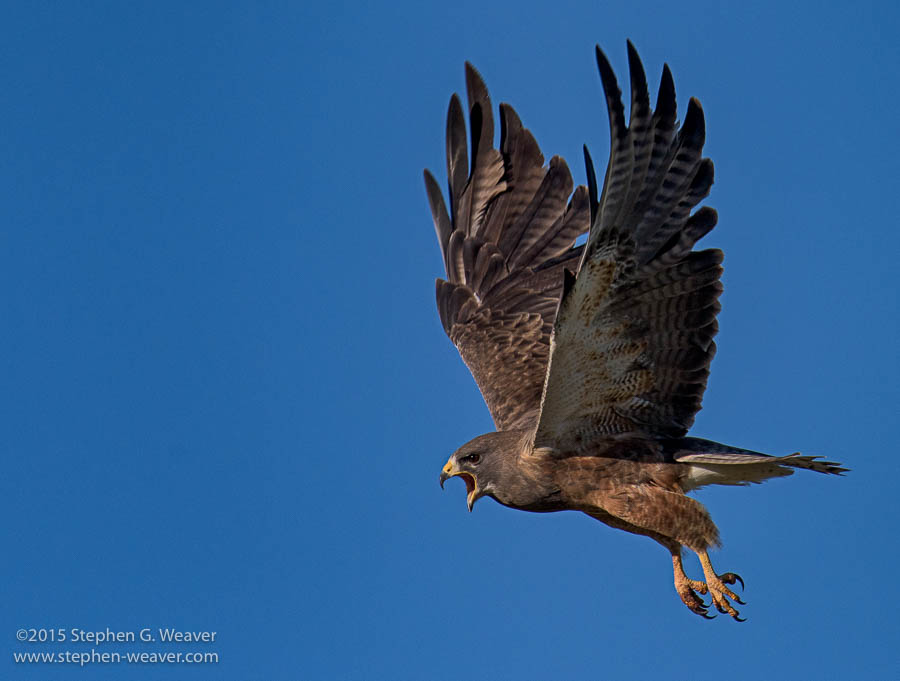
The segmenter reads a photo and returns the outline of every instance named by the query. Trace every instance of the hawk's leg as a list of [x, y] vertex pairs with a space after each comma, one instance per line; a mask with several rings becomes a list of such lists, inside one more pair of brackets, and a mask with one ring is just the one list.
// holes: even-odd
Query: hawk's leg
[[693, 612], [708, 619], [714, 618], [708, 614], [708, 605], [699, 597], [709, 592], [706, 582], [688, 579], [683, 567], [681, 547], [677, 544], [666, 542], [665, 544], [670, 551], [672, 556], [675, 588], [684, 604]]
[[718, 611], [731, 616], [737, 621], [746, 621], [739, 617], [738, 611], [729, 603], [729, 599], [744, 606], [744, 602], [725, 585], [740, 582], [743, 588], [743, 581], [739, 575], [731, 572], [717, 575], [712, 565], [706, 550], [697, 551], [712, 601]]
[[[597, 492], [591, 499], [603, 512], [590, 514], [609, 525], [653, 538], [668, 549], [672, 556], [675, 588], [685, 605], [696, 614], [708, 617], [706, 605], [698, 595], [711, 594], [713, 606], [720, 612], [730, 615], [738, 621], [743, 621], [729, 599], [743, 606], [744, 602], [725, 585], [743, 581], [735, 573], [715, 574], [706, 549], [718, 543], [718, 532], [704, 507], [698, 502], [682, 494], [651, 485], [624, 485], [603, 493]], [[689, 579], [684, 572], [681, 551], [683, 545], [698, 553], [705, 577], [705, 582]]]

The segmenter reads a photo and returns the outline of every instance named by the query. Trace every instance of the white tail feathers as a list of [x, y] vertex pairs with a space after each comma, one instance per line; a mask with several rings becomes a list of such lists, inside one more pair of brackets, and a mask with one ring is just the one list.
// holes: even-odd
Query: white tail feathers
[[689, 473], [685, 483], [685, 490], [688, 491], [712, 484], [731, 485], [747, 485], [753, 483], [760, 483], [771, 478], [791, 475], [794, 467], [823, 473], [839, 475], [848, 470], [836, 462], [826, 461], [814, 456], [803, 456], [797, 453], [782, 457], [774, 457], [761, 454], [751, 454], [724, 452], [715, 453], [691, 453], [675, 457], [677, 462], [689, 464]]

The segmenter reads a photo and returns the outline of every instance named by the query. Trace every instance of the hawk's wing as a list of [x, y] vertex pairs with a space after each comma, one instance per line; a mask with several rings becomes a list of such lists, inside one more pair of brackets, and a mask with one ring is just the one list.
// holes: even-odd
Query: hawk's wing
[[705, 207], [690, 215], [692, 208], [708, 194], [713, 180], [713, 164], [701, 155], [705, 134], [704, 117], [699, 103], [691, 98], [681, 130], [677, 130], [674, 86], [668, 67], [664, 68], [655, 111], [651, 111], [643, 67], [633, 46], [628, 43], [632, 95], [630, 121], [626, 126], [620, 90], [606, 57], [597, 47], [597, 60], [608, 106], [612, 139], [609, 164], [599, 202], [592, 167], [587, 153], [592, 223], [583, 261], [576, 278], [568, 276], [555, 327], [547, 379], [534, 445], [554, 447], [562, 452], [585, 451], [595, 439], [621, 433], [676, 437], [684, 435], [700, 407], [715, 346], [722, 254], [719, 250], [692, 251], [694, 243], [716, 225], [716, 211]]
[[580, 186], [567, 204], [574, 183], [563, 159], [554, 157], [546, 169], [539, 147], [511, 107], [501, 104], [501, 149], [493, 148], [493, 122], [490, 99], [483, 81], [472, 65], [465, 65], [471, 132], [471, 168], [468, 161], [466, 129], [461, 102], [455, 94], [450, 101], [447, 124], [447, 158], [450, 204], [449, 215], [435, 177], [425, 170], [425, 184], [448, 280], [437, 279], [437, 305], [443, 326], [477, 382], [498, 429], [533, 428], [537, 419], [549, 351], [549, 340], [563, 283], [563, 268], [576, 268], [582, 247], [574, 248], [575, 238], [588, 230], [590, 213], [586, 188]]

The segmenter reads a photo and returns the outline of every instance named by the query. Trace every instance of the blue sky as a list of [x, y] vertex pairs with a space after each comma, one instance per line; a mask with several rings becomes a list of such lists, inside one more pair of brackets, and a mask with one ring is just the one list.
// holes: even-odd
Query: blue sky
[[[896, 678], [897, 539], [898, 289], [898, 12], [892, 3], [562, 3], [7, 3], [0, 24], [3, 215], [0, 245], [3, 462], [0, 484], [3, 679], [629, 679]], [[484, 500], [467, 514], [462, 483], [436, 484], [441, 465], [459, 444], [493, 427], [475, 385], [440, 327], [432, 298], [442, 268], [420, 175], [427, 166], [444, 182], [444, 121], [449, 95], [464, 88], [463, 61], [479, 67], [495, 102], [511, 102], [548, 157], [562, 154], [582, 184], [581, 144], [606, 159], [608, 127], [592, 49], [599, 42], [626, 83], [625, 38], [635, 41], [654, 89], [664, 60], [671, 64], [682, 109], [692, 94], [703, 102], [717, 181], [707, 202], [719, 211], [719, 226], [703, 243], [726, 251], [718, 356], [693, 434], [768, 452], [822, 454], [854, 469], [844, 480], [805, 473], [750, 489], [710, 489], [699, 494], [723, 532], [715, 566], [743, 574], [749, 622], [705, 621], [686, 612], [672, 588], [668, 555], [651, 541], [617, 532], [578, 514], [525, 515]], [[92, 646], [18, 643], [15, 630], [32, 627], [132, 631], [165, 627], [218, 632], [215, 644], [137, 647], [137, 651], [216, 651], [216, 665], [14, 665], [13, 652], [87, 651]]]

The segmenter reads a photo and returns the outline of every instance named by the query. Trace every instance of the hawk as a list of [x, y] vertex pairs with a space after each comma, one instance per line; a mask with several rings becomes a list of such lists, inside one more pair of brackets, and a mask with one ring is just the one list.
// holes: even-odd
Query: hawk
[[[584, 148], [588, 185], [575, 188], [566, 162], [556, 155], [546, 167], [538, 145], [510, 105], [500, 104], [500, 145], [494, 148], [494, 122], [487, 87], [473, 66], [465, 64], [470, 141], [459, 96], [450, 99], [446, 131], [449, 212], [433, 174], [424, 171], [427, 194], [447, 277], [435, 283], [440, 321], [479, 386], [497, 430], [466, 442], [449, 458], [440, 475], [441, 486], [453, 476], [466, 482], [468, 510], [485, 495], [510, 508], [535, 512], [579, 510], [616, 529], [653, 538], [671, 553], [675, 590], [691, 612], [709, 618], [711, 606], [743, 622], [733, 604], [744, 604], [730, 587], [743, 580], [735, 573], [716, 574], [707, 551], [719, 544], [719, 532], [703, 505], [685, 494], [706, 485], [745, 485], [791, 474], [797, 468], [838, 475], [846, 470], [836, 463], [798, 454], [774, 456], [686, 436], [701, 402], [715, 348], [723, 254], [717, 249], [694, 250], [695, 243], [715, 226], [718, 214], [710, 207], [693, 208], [710, 193], [714, 164], [702, 155], [706, 126], [700, 103], [692, 97], [679, 127], [673, 78], [667, 65], [663, 69], [655, 109], [651, 108], [645, 73], [635, 47], [627, 42], [631, 96], [628, 122], [613, 69], [598, 45], [596, 59], [608, 109], [611, 137], [609, 162], [600, 194], [590, 156]], [[682, 565], [683, 546], [698, 554], [705, 580], [689, 579]]]

